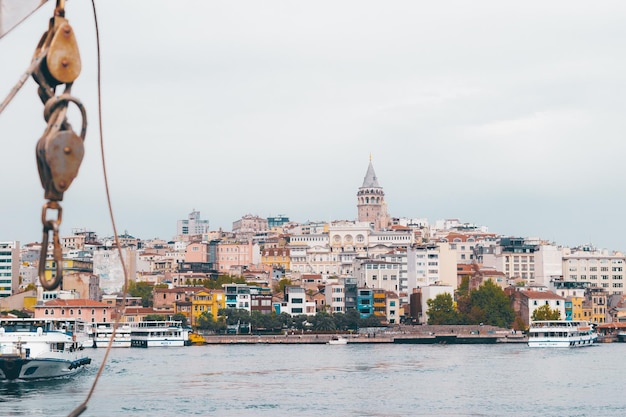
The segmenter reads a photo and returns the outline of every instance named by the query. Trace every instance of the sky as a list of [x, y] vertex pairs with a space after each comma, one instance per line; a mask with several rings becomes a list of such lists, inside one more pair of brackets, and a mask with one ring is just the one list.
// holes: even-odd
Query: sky
[[[232, 230], [232, 222], [247, 214], [266, 216], [285, 215], [295, 222], [357, 219], [356, 192], [362, 184], [370, 156], [392, 216], [436, 220], [449, 218], [488, 227], [491, 232], [510, 236], [539, 237], [568, 247], [590, 243], [599, 248], [626, 251], [624, 212], [626, 204], [626, 117], [626, 2], [618, 1], [595, 2], [562, 0], [513, 2], [489, 1], [242, 1], [233, 2], [130, 0], [123, 3], [96, 0], [100, 34], [104, 154], [117, 230], [144, 239], [174, 237], [177, 222], [196, 209], [213, 229]], [[35, 145], [45, 129], [42, 106], [31, 78], [0, 118], [0, 241], [41, 242], [41, 206], [45, 202], [34, 158]], [[61, 236], [79, 227], [107, 237], [113, 232], [106, 203], [97, 120], [97, 64], [95, 28], [90, 0], [68, 0], [65, 13], [76, 33], [83, 68], [71, 91], [87, 108], [89, 122], [83, 162], [78, 176], [64, 197]], [[4, 99], [26, 69], [55, 5], [50, 1], [0, 40], [0, 100]], [[79, 127], [81, 117], [71, 109], [69, 122]]]

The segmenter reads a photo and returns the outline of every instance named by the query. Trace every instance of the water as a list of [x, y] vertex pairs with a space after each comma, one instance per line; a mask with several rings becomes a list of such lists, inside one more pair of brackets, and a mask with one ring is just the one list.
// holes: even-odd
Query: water
[[[563, 416], [626, 416], [626, 397], [624, 390], [626, 344], [605, 344], [579, 349], [529, 349], [525, 344], [473, 345], [382, 345], [214, 345], [174, 348], [114, 349], [84, 416], [331, 416]], [[70, 379], [34, 382], [0, 383], [0, 416], [65, 416], [85, 399], [105, 349], [90, 350], [94, 365]]]

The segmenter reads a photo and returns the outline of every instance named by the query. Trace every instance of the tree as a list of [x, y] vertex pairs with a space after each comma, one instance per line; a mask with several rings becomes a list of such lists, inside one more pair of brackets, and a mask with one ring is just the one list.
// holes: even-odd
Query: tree
[[313, 329], [317, 331], [332, 331], [336, 329], [336, 325], [331, 314], [324, 312], [318, 312], [312, 319]]
[[427, 304], [428, 308], [427, 312], [429, 325], [445, 325], [458, 324], [459, 320], [459, 315], [454, 305], [451, 294], [447, 293], [437, 295], [434, 299], [428, 299]]
[[176, 321], [180, 321], [182, 322], [182, 326], [187, 326], [187, 318], [184, 314], [180, 313], [179, 313], [172, 315], [172, 320]]
[[552, 310], [548, 304], [544, 304], [538, 308], [533, 311], [531, 318], [532, 321], [547, 320], [560, 320], [561, 318], [560, 311], [557, 309]]
[[383, 322], [385, 319], [385, 317], [374, 314], [372, 314], [367, 317], [359, 320], [359, 327], [379, 327], [384, 326]]
[[153, 287], [151, 284], [144, 282], [138, 282], [130, 281], [128, 284], [128, 292], [130, 296], [135, 297], [141, 297], [143, 307], [151, 307], [153, 304]]
[[477, 324], [481, 323], [501, 327], [509, 328], [514, 320], [514, 313], [509, 298], [500, 287], [490, 280], [486, 280], [478, 289], [471, 291], [469, 299], [471, 308], [469, 312], [466, 316], [467, 324]]
[[358, 310], [354, 308], [351, 308], [346, 311], [345, 316], [345, 320], [347, 329], [357, 331], [359, 327], [361, 319], [360, 318], [360, 314]]
[[145, 321], [165, 321], [166, 319], [167, 318], [163, 315], [157, 314], [150, 314], [145, 316]]
[[292, 285], [292, 281], [290, 279], [284, 278], [277, 283], [275, 290], [276, 293], [284, 293], [285, 287], [291, 285]]
[[12, 309], [14, 310], [7, 311], [3, 311], [0, 313], [7, 314], [12, 314], [19, 318], [27, 318], [31, 317], [29, 314], [24, 312], [20, 310]]
[[213, 331], [217, 333], [226, 329], [226, 325], [222, 316], [216, 320], [213, 316], [208, 310], [199, 315], [197, 319], [197, 323], [196, 327], [200, 329], [209, 330]]
[[251, 319], [250, 314], [247, 310], [243, 309], [236, 309], [229, 308], [225, 309], [221, 309], [218, 311], [218, 315], [225, 318], [226, 325], [233, 325], [246, 323], [250, 323]]

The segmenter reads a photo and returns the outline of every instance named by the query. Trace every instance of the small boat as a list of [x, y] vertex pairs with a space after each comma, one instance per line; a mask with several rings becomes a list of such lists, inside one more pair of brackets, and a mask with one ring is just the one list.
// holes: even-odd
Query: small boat
[[348, 342], [349, 341], [345, 338], [340, 336], [333, 336], [327, 343], [327, 344], [332, 345], [346, 345]]
[[60, 318], [56, 319], [12, 318], [8, 319], [0, 319], [0, 379], [9, 380], [23, 380], [55, 378], [74, 374], [92, 361], [85, 355], [83, 345], [88, 339], [85, 323], [81, 320]]
[[[102, 322], [100, 323], [92, 323], [91, 331], [90, 331], [89, 336], [92, 340], [92, 347], [97, 348], [107, 348], [112, 335], [115, 322]], [[131, 347], [131, 329], [129, 325], [125, 323], [120, 323], [115, 330], [115, 336], [111, 347]]]
[[549, 320], [543, 321], [535, 321], [530, 324], [529, 332], [528, 347], [580, 347], [593, 345], [597, 340], [598, 336], [593, 326], [589, 323], [585, 321]]
[[194, 345], [202, 345], [206, 344], [206, 339], [201, 335], [195, 332], [190, 332], [189, 335], [189, 344]]
[[189, 329], [182, 326], [182, 321], [175, 321], [167, 320], [165, 321], [145, 321], [133, 323], [129, 323], [131, 330], [131, 347], [148, 347], [185, 346], [189, 344]]

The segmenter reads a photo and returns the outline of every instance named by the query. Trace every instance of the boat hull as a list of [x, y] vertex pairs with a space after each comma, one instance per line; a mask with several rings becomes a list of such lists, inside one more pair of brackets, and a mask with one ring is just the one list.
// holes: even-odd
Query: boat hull
[[91, 359], [84, 354], [83, 342], [88, 340], [87, 335], [84, 331], [84, 322], [73, 319], [18, 319], [0, 319], [0, 379], [7, 380], [24, 380], [54, 378], [72, 375], [91, 363]]
[[13, 359], [5, 358], [0, 358], [0, 379], [13, 380], [25, 380], [44, 379], [62, 377], [72, 375], [78, 372], [91, 362], [90, 358], [84, 357], [72, 361], [66, 360], [44, 359], [27, 359], [17, 358]]

